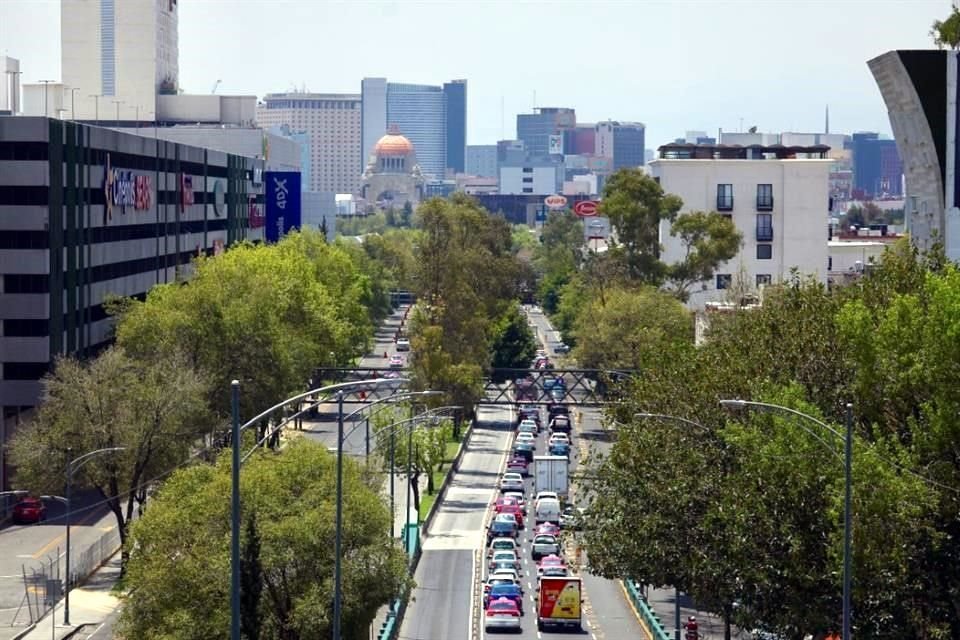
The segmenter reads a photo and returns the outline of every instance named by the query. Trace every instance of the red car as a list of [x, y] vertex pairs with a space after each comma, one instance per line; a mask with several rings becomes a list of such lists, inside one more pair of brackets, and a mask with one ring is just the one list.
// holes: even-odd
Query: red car
[[513, 497], [502, 496], [498, 498], [494, 504], [494, 511], [498, 513], [502, 512], [504, 507], [510, 505], [519, 505], [519, 502]]
[[558, 536], [560, 533], [560, 527], [553, 523], [547, 522], [540, 525], [536, 528], [535, 535], [541, 535], [541, 534]]
[[23, 499], [14, 506], [13, 511], [13, 519], [15, 523], [28, 524], [37, 523], [46, 519], [46, 507], [40, 499], [28, 497]]

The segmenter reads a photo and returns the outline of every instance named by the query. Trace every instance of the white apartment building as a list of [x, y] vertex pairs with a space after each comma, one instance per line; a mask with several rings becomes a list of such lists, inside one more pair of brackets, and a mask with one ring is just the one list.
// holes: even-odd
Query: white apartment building
[[116, 120], [118, 108], [121, 121], [155, 121], [157, 116], [157, 96], [164, 93], [175, 94], [178, 89], [178, 0], [61, 0], [61, 45], [62, 79], [65, 95], [64, 106], [74, 105], [76, 112], [69, 118], [83, 121]]
[[362, 171], [358, 166], [358, 150], [361, 145], [361, 95], [355, 94], [284, 93], [280, 94], [267, 94], [257, 108], [257, 124], [264, 128], [287, 125], [294, 131], [303, 131], [309, 136], [312, 159], [309, 191], [357, 194], [360, 190], [360, 179]]
[[[829, 200], [828, 179], [831, 160], [825, 158], [826, 147], [791, 148], [754, 146], [734, 149], [705, 145], [666, 145], [660, 148], [660, 157], [649, 164], [650, 172], [667, 193], [675, 194], [683, 200], [682, 212], [713, 211], [729, 216], [743, 236], [741, 250], [734, 258], [718, 267], [713, 280], [693, 289], [688, 306], [702, 310], [707, 302], [724, 301], [730, 292], [726, 289], [752, 290], [788, 279], [794, 267], [802, 276], [811, 276], [826, 283], [828, 268], [828, 212]], [[662, 259], [669, 264], [683, 259], [685, 252], [680, 239], [670, 234], [670, 222], [664, 221], [661, 226]]]
[[500, 166], [499, 171], [499, 194], [504, 195], [550, 195], [559, 192], [558, 175], [558, 168], [563, 165], [539, 165], [532, 164], [524, 166]]

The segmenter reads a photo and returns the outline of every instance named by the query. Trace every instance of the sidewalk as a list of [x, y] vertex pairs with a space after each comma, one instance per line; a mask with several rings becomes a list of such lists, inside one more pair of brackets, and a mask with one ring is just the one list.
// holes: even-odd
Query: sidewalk
[[53, 613], [55, 617], [55, 628], [51, 630], [54, 622], [49, 612], [35, 624], [33, 628], [13, 637], [17, 640], [62, 640], [73, 637], [85, 630], [89, 631], [103, 623], [119, 609], [120, 601], [112, 592], [120, 577], [121, 553], [118, 551], [99, 569], [93, 573], [83, 586], [73, 588], [70, 593], [70, 616], [71, 627], [63, 626], [63, 599], [56, 607]]

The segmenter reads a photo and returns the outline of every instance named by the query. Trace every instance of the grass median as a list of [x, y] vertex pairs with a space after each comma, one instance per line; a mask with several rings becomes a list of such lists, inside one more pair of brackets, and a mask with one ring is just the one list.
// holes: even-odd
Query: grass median
[[425, 520], [437, 497], [448, 474], [451, 470], [452, 464], [458, 452], [464, 433], [461, 433], [459, 438], [452, 438], [448, 440], [445, 446], [445, 453], [443, 462], [438, 469], [433, 471], [433, 483], [436, 491], [432, 494], [425, 492], [421, 497], [418, 516], [421, 523]]

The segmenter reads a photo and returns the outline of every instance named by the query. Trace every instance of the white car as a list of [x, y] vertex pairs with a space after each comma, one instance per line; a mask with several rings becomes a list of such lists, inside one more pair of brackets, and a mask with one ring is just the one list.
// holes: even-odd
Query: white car
[[521, 585], [521, 581], [519, 571], [513, 570], [513, 571], [501, 568], [488, 576], [488, 583], [492, 580], [506, 578], [512, 579], [516, 585]]
[[489, 558], [496, 552], [506, 550], [517, 552], [519, 548], [516, 541], [513, 538], [499, 537], [491, 540], [487, 554]]
[[559, 432], [551, 435], [548, 441], [548, 446], [552, 445], [558, 442], [570, 445], [570, 439], [566, 433]]
[[524, 489], [524, 483], [522, 475], [518, 473], [509, 472], [503, 474], [500, 483], [500, 488], [502, 492], [511, 491], [515, 491], [522, 492]]
[[515, 569], [519, 570], [521, 564], [517, 556], [516, 551], [510, 550], [496, 550], [493, 554], [488, 563], [488, 569], [492, 570], [497, 564], [497, 563], [508, 562], [512, 563]]
[[552, 491], [541, 491], [536, 494], [535, 499], [535, 503], [544, 498], [548, 498], [556, 500], [559, 500], [559, 497], [557, 493]]
[[522, 433], [528, 433], [535, 436], [538, 432], [538, 428], [536, 422], [532, 420], [523, 420], [518, 427], [518, 435]]
[[490, 575], [484, 583], [484, 592], [487, 592], [494, 584], [511, 583], [517, 585], [523, 593], [522, 585], [516, 572], [497, 572]]
[[515, 441], [517, 443], [521, 443], [525, 442], [528, 443], [535, 444], [536, 438], [533, 433], [525, 432], [521, 432], [517, 434]]
[[406, 338], [399, 338], [396, 342], [396, 351], [403, 352], [410, 351], [410, 340]]

